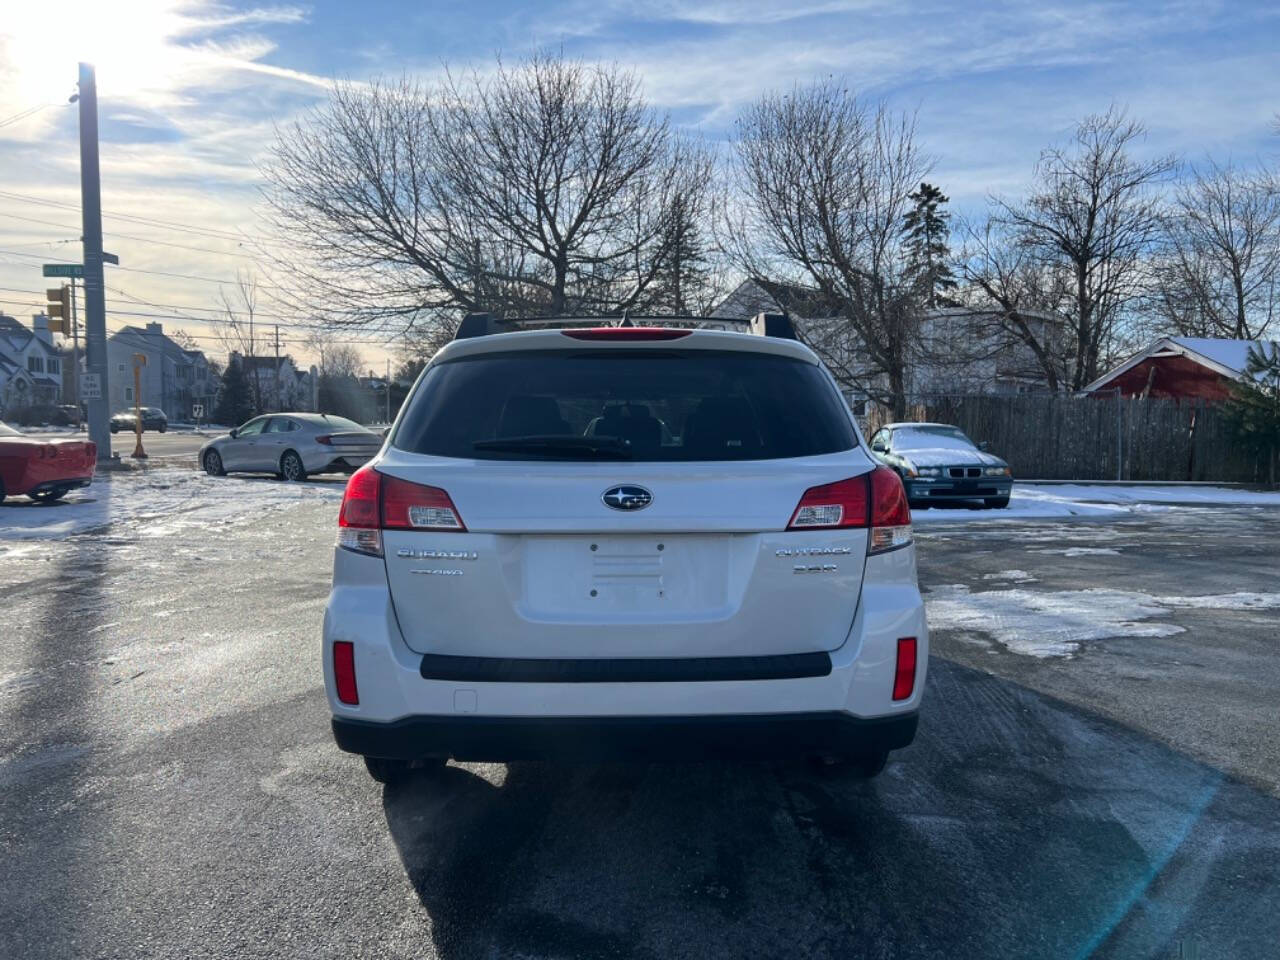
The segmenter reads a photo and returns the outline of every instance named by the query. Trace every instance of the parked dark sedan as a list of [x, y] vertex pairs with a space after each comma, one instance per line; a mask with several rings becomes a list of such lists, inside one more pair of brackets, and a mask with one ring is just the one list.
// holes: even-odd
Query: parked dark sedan
[[885, 463], [897, 471], [902, 479], [912, 508], [926, 506], [932, 503], [981, 500], [987, 507], [1000, 508], [1008, 506], [1012, 485], [1011, 471], [1007, 462], [981, 449], [955, 426], [937, 423], [890, 423], [873, 434], [871, 445], [873, 452]]
[[[147, 407], [141, 407], [142, 431], [152, 430], [164, 433], [167, 429], [167, 416], [161, 408]], [[110, 421], [110, 429], [113, 434], [121, 431], [132, 432], [136, 430], [136, 423], [135, 412], [131, 410], [124, 410], [113, 415]]]

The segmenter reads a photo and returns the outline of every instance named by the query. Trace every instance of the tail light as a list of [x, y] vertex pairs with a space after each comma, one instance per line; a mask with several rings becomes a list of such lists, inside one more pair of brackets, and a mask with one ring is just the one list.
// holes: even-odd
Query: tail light
[[372, 556], [383, 556], [382, 530], [432, 530], [440, 532], [465, 532], [465, 527], [447, 492], [439, 488], [414, 483], [379, 473], [367, 465], [354, 472], [348, 482], [339, 515], [338, 546]]
[[911, 637], [898, 639], [894, 684], [892, 696], [893, 701], [899, 701], [909, 699], [914, 690], [917, 662], [917, 638]]
[[343, 704], [358, 705], [359, 700], [355, 671], [353, 642], [348, 641], [335, 641], [333, 645], [333, 660], [335, 687], [338, 700]]
[[901, 481], [895, 472], [880, 465], [868, 474], [808, 489], [799, 502], [788, 526], [787, 530], [869, 528], [868, 553], [880, 553], [911, 543], [910, 510]]
[[317, 435], [314, 439], [316, 443], [332, 446], [333, 442], [333, 438], [332, 435]]

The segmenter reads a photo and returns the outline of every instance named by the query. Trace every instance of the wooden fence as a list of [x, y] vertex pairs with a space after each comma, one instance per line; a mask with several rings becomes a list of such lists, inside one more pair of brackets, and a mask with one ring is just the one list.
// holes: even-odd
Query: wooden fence
[[[1244, 454], [1230, 436], [1222, 408], [1199, 401], [1181, 401], [1165, 398], [1078, 397], [1067, 395], [945, 395], [912, 398], [907, 420], [944, 422], [958, 426], [975, 442], [987, 442], [991, 451], [1009, 462], [1016, 478], [1065, 480], [1202, 481], [1264, 483], [1268, 480], [1266, 457]], [[864, 422], [867, 437], [892, 418], [886, 409], [870, 404]]]

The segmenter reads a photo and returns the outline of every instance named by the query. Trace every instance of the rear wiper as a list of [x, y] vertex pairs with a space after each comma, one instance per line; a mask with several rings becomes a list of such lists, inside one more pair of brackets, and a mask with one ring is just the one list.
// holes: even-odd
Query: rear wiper
[[633, 455], [629, 442], [612, 437], [588, 437], [572, 435], [543, 435], [492, 439], [477, 441], [471, 445], [478, 451], [527, 452], [554, 454], [571, 454], [583, 459], [632, 459]]

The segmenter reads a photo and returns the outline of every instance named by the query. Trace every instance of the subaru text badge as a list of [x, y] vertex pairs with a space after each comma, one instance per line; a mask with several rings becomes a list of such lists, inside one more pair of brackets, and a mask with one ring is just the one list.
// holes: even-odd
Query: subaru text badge
[[609, 507], [620, 510], [637, 510], [648, 506], [652, 501], [652, 494], [645, 488], [634, 485], [622, 485], [611, 487], [602, 494], [602, 501]]

